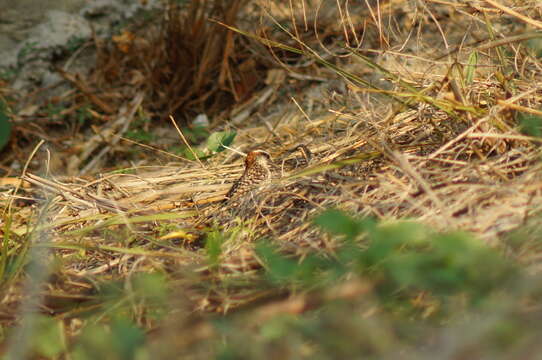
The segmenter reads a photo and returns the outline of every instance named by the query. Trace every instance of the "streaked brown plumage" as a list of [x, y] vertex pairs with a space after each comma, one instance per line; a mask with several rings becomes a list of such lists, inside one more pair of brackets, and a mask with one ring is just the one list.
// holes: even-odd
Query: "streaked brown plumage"
[[257, 150], [248, 153], [245, 160], [245, 169], [243, 174], [232, 186], [226, 196], [226, 201], [230, 202], [233, 199], [238, 199], [250, 191], [256, 186], [270, 179], [271, 177], [271, 159], [269, 154], [261, 150]]

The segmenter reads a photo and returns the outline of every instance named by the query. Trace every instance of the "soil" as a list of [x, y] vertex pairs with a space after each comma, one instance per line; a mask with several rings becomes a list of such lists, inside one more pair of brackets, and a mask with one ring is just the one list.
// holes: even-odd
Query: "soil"
[[145, 5], [139, 2], [118, 0], [95, 0], [91, 1], [79, 0], [0, 0], [0, 54], [0, 68], [9, 69], [17, 68], [17, 78], [13, 85], [15, 90], [29, 90], [33, 85], [48, 86], [59, 80], [59, 76], [54, 72], [50, 71], [50, 60], [60, 48], [69, 46], [71, 41], [82, 41], [90, 39], [93, 31], [98, 34], [107, 35], [114, 31], [115, 25], [132, 17], [140, 10], [149, 10], [154, 8], [158, 5], [158, 1], [145, 1]]

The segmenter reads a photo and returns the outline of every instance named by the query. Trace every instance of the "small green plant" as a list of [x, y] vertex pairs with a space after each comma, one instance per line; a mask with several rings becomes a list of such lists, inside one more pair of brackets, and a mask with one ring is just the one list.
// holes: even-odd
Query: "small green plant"
[[62, 117], [62, 112], [65, 108], [63, 104], [49, 102], [46, 107], [45, 110], [47, 114], [47, 117], [51, 119], [51, 120], [55, 120], [57, 121], [61, 119]]
[[35, 41], [29, 41], [31, 42], [26, 42], [23, 46], [19, 51], [17, 55], [17, 63], [18, 67], [22, 67], [25, 62], [31, 57], [33, 57], [40, 51], [37, 47], [39, 42]]
[[338, 262], [360, 275], [371, 278], [384, 301], [396, 298], [399, 294], [414, 295], [423, 290], [442, 300], [451, 295], [466, 295], [474, 304], [507, 284], [511, 278], [517, 275], [515, 267], [494, 250], [482, 244], [471, 236], [462, 232], [436, 233], [419, 224], [411, 222], [399, 222], [391, 224], [378, 224], [370, 219], [358, 219], [352, 218], [337, 210], [329, 210], [315, 219], [315, 223], [327, 232], [342, 236], [345, 244], [337, 251]]
[[90, 104], [89, 106], [88, 104], [81, 107], [76, 110], [76, 119], [79, 125], [83, 125], [88, 121], [92, 120], [92, 116], [89, 110], [90, 110]]
[[410, 311], [415, 311], [412, 305], [413, 300], [422, 293], [435, 300], [430, 305], [435, 313], [452, 314], [454, 308], [451, 304], [459, 297], [467, 300], [466, 304], [476, 305], [484, 302], [501, 289], [511, 286], [510, 280], [518, 275], [516, 267], [494, 250], [482, 244], [468, 234], [460, 232], [440, 233], [429, 230], [423, 225], [412, 222], [398, 222], [390, 224], [380, 224], [372, 219], [357, 219], [349, 216], [338, 210], [329, 210], [314, 219], [314, 223], [333, 236], [338, 237], [342, 243], [335, 251], [335, 256], [308, 255], [301, 260], [285, 256], [266, 241], [260, 242], [256, 248], [259, 258], [263, 261], [267, 278], [274, 284], [307, 288], [321, 288], [337, 282], [349, 274], [354, 274], [372, 283], [381, 303], [385, 306]]
[[289, 258], [282, 255], [267, 241], [262, 241], [257, 244], [256, 250], [259, 257], [265, 265], [267, 278], [274, 284], [279, 285], [292, 285], [298, 287], [300, 286], [306, 288], [322, 286], [329, 283], [329, 280], [335, 279], [334, 273], [341, 269], [341, 265], [337, 261], [316, 255], [308, 255], [301, 261], [294, 258]]
[[19, 69], [14, 66], [1, 66], [0, 69], [0, 80], [5, 80], [3, 81], [9, 82], [15, 78], [18, 73]]
[[63, 352], [66, 351], [66, 346], [64, 336], [64, 327], [61, 320], [58, 320], [44, 315], [36, 314], [33, 320], [35, 328], [35, 336], [33, 336], [32, 347], [35, 353], [44, 357], [50, 358], [54, 358], [58, 356]]
[[127, 131], [125, 135], [128, 138], [141, 143], [148, 144], [152, 143], [156, 138], [154, 134], [150, 131], [148, 129], [151, 119], [141, 114], [133, 122], [130, 127], [130, 130]]
[[133, 140], [141, 143], [148, 144], [152, 143], [156, 139], [155, 135], [150, 132], [146, 131], [142, 129], [136, 129], [134, 130], [130, 130], [126, 132], [126, 137]]
[[79, 49], [84, 43], [85, 43], [86, 39], [85, 37], [77, 36], [73, 36], [68, 39], [68, 40], [65, 46], [66, 51], [70, 53], [72, 53]]
[[225, 131], [221, 132], [214, 132], [208, 137], [206, 142], [202, 146], [189, 148], [185, 146], [179, 147], [171, 150], [178, 153], [191, 160], [200, 159], [205, 159], [217, 153], [225, 150], [227, 148], [224, 146], [229, 146], [233, 141], [236, 135], [236, 132], [230, 131]]
[[207, 127], [208, 126], [204, 126], [194, 125], [196, 126], [185, 127], [182, 129], [183, 133], [189, 142], [196, 144], [199, 143], [204, 140], [209, 136], [209, 131]]
[[127, 318], [116, 316], [110, 324], [94, 324], [86, 327], [83, 331], [74, 347], [72, 358], [74, 359], [81, 360], [101, 358], [106, 359], [130, 359], [141, 358], [145, 359], [149, 357], [143, 355], [146, 337], [144, 331]]

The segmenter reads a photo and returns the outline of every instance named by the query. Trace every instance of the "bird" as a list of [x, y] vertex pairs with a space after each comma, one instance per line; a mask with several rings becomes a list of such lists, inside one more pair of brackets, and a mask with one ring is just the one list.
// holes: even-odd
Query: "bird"
[[242, 175], [232, 186], [226, 195], [225, 202], [232, 203], [234, 199], [239, 199], [259, 185], [271, 179], [272, 175], [271, 169], [272, 167], [272, 163], [270, 155], [266, 152], [261, 150], [256, 150], [248, 153], [245, 159], [245, 168]]

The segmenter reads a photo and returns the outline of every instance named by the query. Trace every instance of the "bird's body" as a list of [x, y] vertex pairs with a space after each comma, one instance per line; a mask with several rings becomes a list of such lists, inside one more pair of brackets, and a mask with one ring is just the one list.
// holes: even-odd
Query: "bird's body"
[[230, 202], [234, 199], [238, 199], [252, 190], [257, 186], [271, 179], [271, 159], [268, 153], [260, 150], [248, 152], [245, 161], [245, 169], [242, 175], [231, 187], [226, 196], [226, 201]]

